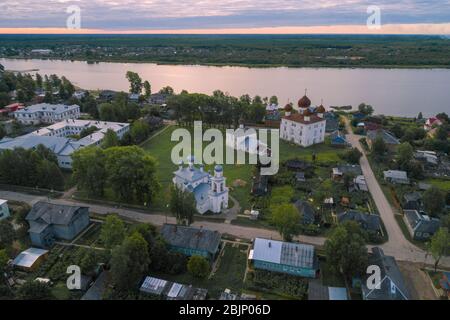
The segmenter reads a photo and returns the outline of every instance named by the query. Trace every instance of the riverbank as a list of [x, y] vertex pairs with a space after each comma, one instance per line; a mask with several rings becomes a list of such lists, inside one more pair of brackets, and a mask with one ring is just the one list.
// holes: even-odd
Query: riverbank
[[[4, 56], [0, 55], [0, 59], [34, 60], [36, 59], [50, 61], [84, 62], [88, 64], [109, 63], [125, 63], [148, 64], [154, 64], [160, 66], [168, 66], [172, 65], [179, 66], [194, 66], [217, 67], [235, 67], [263, 69], [277, 68], [298, 69], [306, 68], [311, 69], [321, 69], [325, 68], [336, 69], [379, 69], [394, 70], [398, 69], [403, 70], [422, 70], [445, 69], [450, 69], [450, 65], [389, 65], [385, 64], [377, 65], [347, 65], [349, 66], [338, 64], [334, 65], [326, 64], [260, 64], [241, 63], [225, 62], [224, 63], [212, 62], [179, 61], [159, 60], [139, 60], [123, 58], [118, 59], [104, 58], [97, 60], [89, 60], [83, 57], [68, 58], [60, 57], [40, 57], [32, 56], [28, 57], [18, 56]], [[30, 70], [7, 70], [14, 72], [40, 72], [36, 69]]]

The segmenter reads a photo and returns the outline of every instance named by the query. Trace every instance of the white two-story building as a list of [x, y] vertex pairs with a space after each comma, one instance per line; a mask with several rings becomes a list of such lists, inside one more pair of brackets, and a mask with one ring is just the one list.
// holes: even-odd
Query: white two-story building
[[72, 105], [70, 106], [61, 104], [57, 105], [43, 103], [30, 106], [14, 112], [14, 117], [21, 123], [27, 125], [33, 125], [43, 123], [50, 124], [59, 122], [68, 119], [77, 119], [80, 115], [80, 106], [76, 105]]

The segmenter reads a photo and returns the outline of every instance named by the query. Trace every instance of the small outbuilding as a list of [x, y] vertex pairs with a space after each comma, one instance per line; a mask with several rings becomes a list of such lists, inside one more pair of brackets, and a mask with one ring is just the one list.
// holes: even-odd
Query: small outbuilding
[[37, 248], [30, 248], [20, 253], [13, 261], [12, 265], [17, 268], [28, 272], [36, 270], [40, 265], [48, 256], [49, 251]]

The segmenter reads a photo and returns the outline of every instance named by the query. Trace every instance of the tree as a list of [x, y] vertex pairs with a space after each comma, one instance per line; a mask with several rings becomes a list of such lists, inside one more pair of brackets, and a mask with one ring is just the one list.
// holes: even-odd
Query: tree
[[106, 163], [106, 155], [102, 149], [95, 147], [86, 147], [88, 148], [83, 148], [72, 154], [73, 163], [72, 161], [73, 178], [79, 187], [86, 190], [90, 196], [102, 196], [104, 192], [104, 188], [107, 180]]
[[150, 85], [149, 81], [145, 81], [143, 87], [144, 85], [144, 95], [147, 100], [151, 95], [151, 83]]
[[130, 84], [130, 93], [136, 94], [140, 94], [142, 90], [143, 85], [142, 80], [138, 74], [138, 73], [133, 72], [129, 71], [126, 74], [126, 78], [127, 78]]
[[193, 276], [197, 278], [205, 278], [209, 275], [210, 269], [210, 265], [208, 261], [204, 257], [195, 255], [190, 257], [187, 266], [188, 272]]
[[64, 177], [58, 165], [51, 161], [46, 159], [44, 159], [38, 164], [37, 169], [37, 181], [39, 187], [47, 188], [53, 190], [64, 190]]
[[192, 224], [194, 220], [194, 216], [197, 212], [195, 199], [192, 193], [185, 192], [176, 186], [172, 186], [170, 194], [170, 203], [169, 205], [171, 213], [175, 216], [178, 224], [188, 226]]
[[5, 249], [1, 249], [3, 250], [0, 250], [0, 283], [2, 283], [3, 275], [6, 270], [8, 264], [9, 258], [9, 257]]
[[277, 96], [273, 96], [269, 99], [269, 103], [271, 104], [278, 105], [278, 98]]
[[359, 226], [356, 222], [350, 221], [339, 225], [335, 228], [325, 242], [324, 248], [327, 262], [335, 273], [344, 275], [349, 280], [352, 276], [362, 275], [363, 274], [368, 263], [368, 257], [366, 245], [366, 236]]
[[49, 285], [38, 281], [29, 280], [20, 287], [17, 292], [17, 298], [24, 300], [48, 300], [52, 299], [51, 291]]
[[121, 200], [127, 202], [135, 200], [146, 205], [152, 202], [160, 188], [160, 185], [156, 177], [156, 162], [154, 158], [149, 155], [142, 149], [136, 146], [125, 146], [123, 147], [113, 147], [105, 150], [106, 160], [106, 169], [108, 176], [108, 181], [117, 197]]
[[413, 158], [414, 154], [414, 150], [412, 146], [407, 142], [403, 142], [405, 143], [400, 144], [397, 149], [397, 161], [399, 165], [399, 167], [403, 170], [407, 170], [409, 164]]
[[87, 249], [82, 258], [80, 262], [80, 267], [82, 271], [83, 274], [87, 274], [88, 275], [93, 273], [98, 264], [96, 251], [91, 249]]
[[387, 151], [388, 150], [386, 144], [381, 136], [378, 136], [373, 143], [372, 147], [372, 151], [376, 157], [382, 157]]
[[105, 149], [112, 147], [114, 147], [119, 146], [120, 142], [118, 137], [115, 131], [111, 129], [108, 129], [105, 134], [102, 143], [102, 147]]
[[423, 118], [423, 116], [422, 112], [419, 112], [417, 119], [420, 120], [424, 119]]
[[440, 228], [436, 234], [431, 238], [430, 249], [431, 253], [435, 260], [435, 272], [437, 269], [437, 267], [442, 257], [450, 254], [450, 234], [448, 229], [446, 228]]
[[108, 215], [106, 219], [101, 228], [100, 238], [104, 244], [106, 248], [110, 249], [122, 243], [125, 237], [126, 233], [124, 222], [121, 219], [114, 215]]
[[166, 87], [161, 88], [159, 92], [161, 94], [173, 95], [174, 93], [174, 92], [173, 88], [169, 86], [164, 86]]
[[125, 239], [122, 245], [118, 246], [113, 250], [111, 258], [111, 275], [113, 282], [120, 292], [124, 292], [135, 289], [139, 282], [145, 274], [147, 272], [149, 264], [151, 263], [148, 252], [148, 244], [139, 232], [135, 232]]
[[3, 248], [10, 248], [15, 240], [16, 236], [14, 229], [12, 225], [9, 221], [5, 220], [1, 220], [0, 223], [0, 247]]
[[358, 111], [366, 115], [371, 115], [374, 111], [373, 107], [369, 105], [364, 104], [366, 103], [361, 103], [358, 107]]
[[423, 202], [426, 212], [431, 216], [437, 217], [444, 209], [445, 207], [445, 195], [440, 189], [435, 186], [432, 186], [432, 187], [425, 191], [423, 197]]
[[359, 161], [362, 155], [362, 153], [356, 148], [352, 148], [352, 149], [345, 152], [342, 157], [349, 163], [352, 164], [359, 164]]
[[300, 217], [298, 212], [296, 208], [293, 204], [288, 203], [274, 206], [271, 209], [271, 221], [285, 241], [292, 241], [293, 237], [298, 234], [299, 230], [299, 225]]
[[8, 93], [4, 92], [0, 92], [0, 107], [2, 107], [7, 105], [11, 102], [10, 95], [9, 97]]
[[446, 141], [448, 137], [448, 129], [446, 124], [439, 126], [436, 131], [436, 139], [444, 141]]

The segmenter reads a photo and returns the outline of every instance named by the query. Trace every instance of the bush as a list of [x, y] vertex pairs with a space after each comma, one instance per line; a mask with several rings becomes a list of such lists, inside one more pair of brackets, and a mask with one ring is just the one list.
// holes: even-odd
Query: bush
[[283, 295], [287, 295], [293, 297], [301, 299], [305, 299], [307, 294], [307, 280], [296, 276], [278, 273], [271, 272], [262, 270], [256, 270], [253, 272], [248, 274], [248, 284], [249, 289], [260, 291], [268, 291]]
[[191, 275], [197, 278], [206, 278], [209, 274], [210, 270], [210, 266], [208, 261], [203, 257], [199, 256], [194, 256], [190, 257], [188, 262], [187, 267], [188, 270]]

